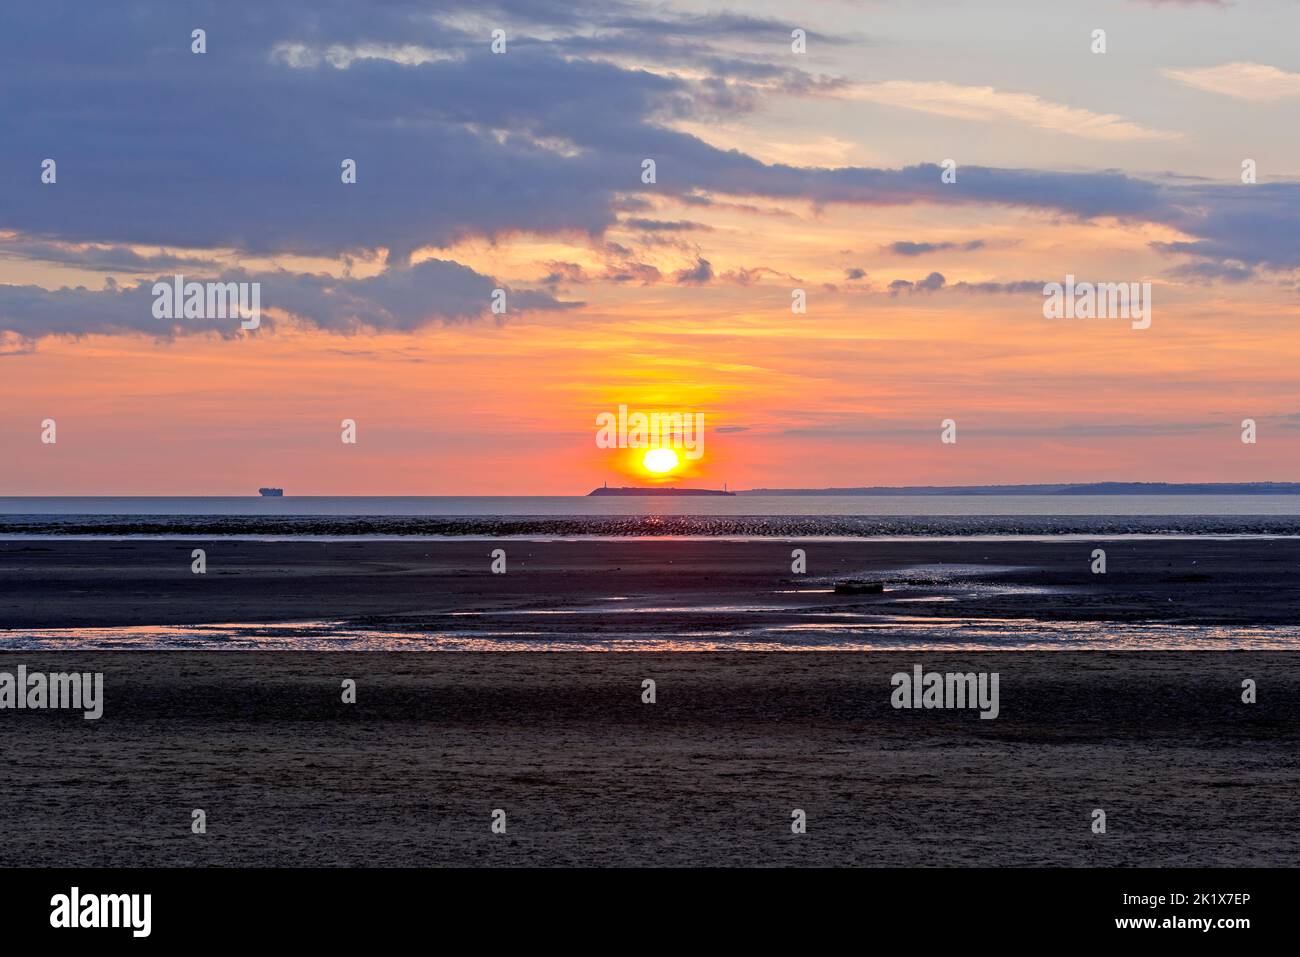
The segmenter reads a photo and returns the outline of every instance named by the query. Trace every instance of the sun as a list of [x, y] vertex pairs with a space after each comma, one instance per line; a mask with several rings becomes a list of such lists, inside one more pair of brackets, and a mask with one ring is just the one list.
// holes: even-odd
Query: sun
[[658, 474], [666, 473], [677, 467], [679, 463], [677, 454], [672, 448], [658, 448], [647, 451], [643, 459], [643, 465], [648, 471]]

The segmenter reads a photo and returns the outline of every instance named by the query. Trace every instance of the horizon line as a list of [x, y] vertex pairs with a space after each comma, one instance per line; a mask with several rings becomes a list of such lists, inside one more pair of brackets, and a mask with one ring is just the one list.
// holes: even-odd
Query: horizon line
[[[979, 492], [986, 494], [1010, 494], [1060, 493], [1068, 490], [1119, 489], [1136, 494], [1149, 494], [1154, 490], [1175, 489], [1229, 490], [1236, 489], [1280, 489], [1300, 491], [1300, 481], [1256, 480], [1237, 482], [1186, 482], [1105, 480], [1089, 482], [1050, 482], [960, 485], [839, 486], [807, 487], [759, 487], [730, 490], [733, 495], [813, 495], [817, 494], [838, 495], [901, 494], [933, 495]], [[273, 496], [280, 499], [356, 498], [360, 499], [407, 498], [590, 498], [590, 492], [566, 494], [544, 494], [516, 493], [481, 495], [459, 493], [379, 494], [331, 493]], [[0, 499], [125, 499], [256, 498], [267, 497], [254, 493], [74, 494], [53, 495], [31, 494], [0, 494]], [[705, 487], [659, 485], [655, 486], [618, 486], [613, 488], [642, 490], [649, 492], [673, 490], [682, 491], [716, 491]], [[1185, 494], [1211, 494], [1203, 491]]]

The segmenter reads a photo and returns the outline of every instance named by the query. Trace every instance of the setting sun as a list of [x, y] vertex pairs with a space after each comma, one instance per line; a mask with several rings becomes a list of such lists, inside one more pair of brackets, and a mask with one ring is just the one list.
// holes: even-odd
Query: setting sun
[[647, 451], [643, 459], [643, 465], [648, 471], [659, 474], [666, 473], [677, 467], [679, 461], [676, 452], [670, 448], [658, 448]]

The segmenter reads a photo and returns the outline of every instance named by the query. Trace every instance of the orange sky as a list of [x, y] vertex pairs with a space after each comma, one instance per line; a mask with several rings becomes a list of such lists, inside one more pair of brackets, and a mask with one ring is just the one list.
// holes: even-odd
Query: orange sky
[[[1122, 319], [1051, 323], [1041, 317], [1041, 296], [942, 292], [892, 297], [875, 284], [876, 273], [922, 277], [929, 266], [883, 257], [875, 250], [908, 230], [860, 211], [796, 219], [718, 221], [707, 254], [718, 275], [759, 255], [808, 289], [808, 314], [789, 313], [790, 279], [699, 287], [574, 284], [563, 291], [587, 303], [580, 311], [428, 327], [414, 334], [334, 335], [279, 326], [231, 340], [194, 336], [165, 341], [138, 336], [40, 340], [31, 352], [2, 359], [0, 439], [6, 451], [5, 494], [246, 494], [267, 483], [296, 494], [579, 494], [598, 484], [646, 481], [631, 452], [596, 448], [595, 416], [626, 403], [632, 410], [705, 413], [706, 455], [667, 477], [684, 485], [748, 487], [1121, 480], [1234, 481], [1293, 479], [1300, 446], [1291, 414], [1299, 401], [1293, 307], [1284, 297], [1253, 289], [1248, 313], [1216, 290], [1156, 280], [1153, 327], [1134, 331]], [[980, 227], [981, 236], [1015, 231], [1014, 244], [964, 256], [948, 283], [1048, 275], [1061, 226], [1005, 213]], [[460, 262], [524, 281], [555, 258], [597, 268], [591, 249], [522, 242], [505, 249], [453, 249]], [[1095, 226], [1069, 264], [1079, 274], [1102, 271], [1117, 256], [1144, 267], [1147, 230]], [[1240, 443], [1240, 421], [1250, 416], [1260, 424], [1257, 445]], [[341, 444], [338, 425], [346, 417], [358, 421], [358, 444]], [[866, 284], [844, 282], [845, 262], [869, 266]], [[959, 424], [956, 445], [939, 443], [940, 422], [949, 417]], [[58, 422], [57, 445], [40, 444], [40, 421]], [[664, 269], [686, 265], [688, 256], [676, 249], [661, 255]]]
[[[1069, 15], [1030, 0], [909, 6], [755, 0], [739, 16], [690, 2], [647, 5], [644, 19], [580, 0], [569, 18], [512, 4], [509, 52], [493, 54], [476, 4], [393, 2], [380, 14], [340, 7], [313, 21], [238, 5], [213, 7], [210, 35], [245, 37], [195, 56], [164, 5], [146, 0], [132, 19], [90, 7], [72, 30], [44, 8], [26, 9], [6, 49], [19, 90], [0, 119], [0, 495], [243, 495], [273, 484], [293, 495], [582, 494], [606, 481], [738, 488], [1114, 481], [1285, 481], [1300, 478], [1300, 238], [1300, 134], [1293, 120], [1300, 87], [1289, 4], [1087, 4]], [[218, 335], [154, 321], [128, 294], [177, 271], [199, 281], [235, 274], [262, 277], [263, 327]], [[597, 448], [596, 416], [619, 409], [705, 414], [705, 454], [662, 477], [647, 475], [636, 452]], [[1042, 286], [1066, 278], [1152, 284], [1152, 327], [1135, 331], [1125, 319], [1044, 319]], [[42, 184], [37, 164], [52, 153], [60, 160], [58, 183]], [[487, 291], [510, 289], [507, 315], [487, 313]], [[339, 157], [359, 157], [359, 180], [342, 186]], [[948, 156], [962, 172], [954, 185], [939, 185], [938, 166]], [[642, 155], [658, 156], [658, 181], [641, 183]], [[1099, 22], [1110, 32], [1110, 52], [1091, 49]], [[341, 420], [357, 421], [358, 443], [340, 442]], [[175, 109], [139, 110], [142, 100], [166, 95]], [[1258, 423], [1257, 444], [1239, 441], [1245, 418]], [[1243, 156], [1259, 167], [1256, 184], [1240, 180]], [[57, 421], [57, 444], [40, 442], [44, 419]], [[807, 50], [791, 48], [791, 26], [807, 29]], [[957, 422], [957, 443], [939, 442], [945, 419]], [[807, 314], [791, 313], [794, 289], [806, 293]]]

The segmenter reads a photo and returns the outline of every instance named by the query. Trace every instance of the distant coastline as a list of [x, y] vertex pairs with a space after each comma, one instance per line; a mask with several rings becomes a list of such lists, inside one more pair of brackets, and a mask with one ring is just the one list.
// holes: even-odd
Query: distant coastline
[[972, 495], [985, 496], [1008, 495], [1273, 495], [1300, 494], [1300, 482], [1189, 483], [1101, 482], [1085, 483], [962, 486], [884, 486], [813, 488], [760, 488], [736, 491], [735, 495], [802, 496], [937, 496]]
[[737, 493], [724, 490], [692, 488], [662, 487], [615, 487], [603, 486], [595, 489], [588, 493], [588, 497], [595, 496], [733, 496]]

